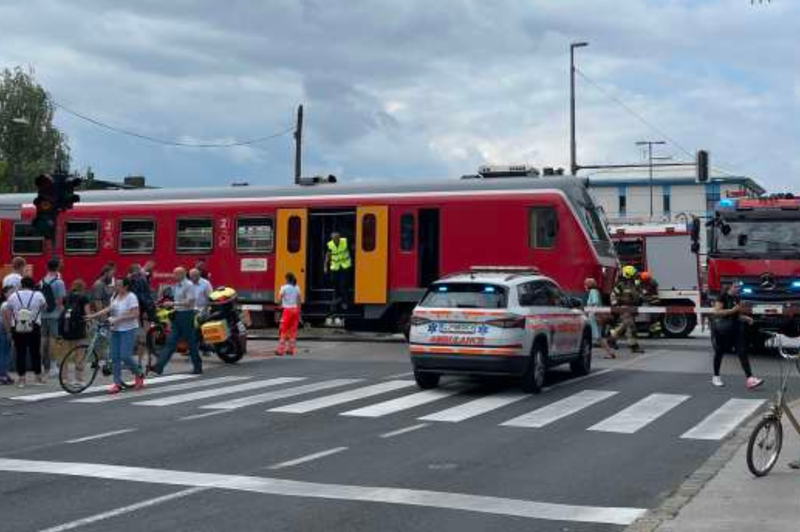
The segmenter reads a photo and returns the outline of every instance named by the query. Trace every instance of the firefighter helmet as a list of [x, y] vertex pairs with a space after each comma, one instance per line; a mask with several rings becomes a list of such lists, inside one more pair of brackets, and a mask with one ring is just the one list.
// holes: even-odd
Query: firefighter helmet
[[633, 279], [635, 277], [636, 273], [636, 268], [631, 265], [627, 265], [622, 268], [622, 274], [623, 278], [629, 279]]

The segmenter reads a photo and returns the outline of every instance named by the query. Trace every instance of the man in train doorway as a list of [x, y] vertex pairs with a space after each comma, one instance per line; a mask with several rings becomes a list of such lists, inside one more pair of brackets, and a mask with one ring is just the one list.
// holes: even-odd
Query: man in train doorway
[[326, 274], [330, 273], [334, 291], [333, 309], [334, 313], [340, 310], [347, 310], [348, 306], [350, 286], [350, 277], [352, 266], [352, 262], [347, 239], [341, 236], [339, 232], [335, 231], [331, 233], [331, 238], [327, 245], [324, 263], [324, 270]]

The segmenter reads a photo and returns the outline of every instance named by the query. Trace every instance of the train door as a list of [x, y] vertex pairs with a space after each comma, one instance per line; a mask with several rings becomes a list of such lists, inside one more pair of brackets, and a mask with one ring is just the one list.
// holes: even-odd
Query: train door
[[[306, 303], [328, 303], [333, 301], [334, 291], [329, 276], [324, 273], [324, 260], [331, 234], [335, 231], [348, 241], [351, 251], [351, 258], [356, 259], [353, 252], [356, 233], [356, 214], [354, 210], [337, 209], [333, 210], [314, 210], [309, 213], [308, 242], [308, 255], [306, 263], [308, 267], [308, 285]], [[352, 266], [357, 267], [357, 259]], [[349, 285], [352, 286], [352, 279]]]
[[277, 220], [275, 266], [275, 297], [277, 302], [279, 289], [285, 282], [284, 277], [287, 272], [295, 273], [301, 293], [305, 294], [306, 282], [306, 260], [308, 216], [307, 209], [277, 209]]
[[354, 301], [358, 304], [382, 304], [387, 302], [388, 250], [388, 206], [364, 206], [358, 207], [356, 215], [355, 266], [355, 288]]
[[438, 279], [439, 275], [440, 249], [440, 224], [439, 209], [431, 208], [424, 208], [419, 210], [418, 217], [418, 274], [419, 286], [425, 288]]

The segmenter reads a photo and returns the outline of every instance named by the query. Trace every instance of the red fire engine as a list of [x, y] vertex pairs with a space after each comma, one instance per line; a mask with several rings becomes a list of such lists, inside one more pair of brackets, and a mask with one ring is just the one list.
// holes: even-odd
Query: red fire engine
[[709, 294], [713, 298], [719, 295], [722, 286], [732, 283], [741, 284], [740, 295], [756, 323], [749, 331], [750, 341], [755, 344], [764, 343], [763, 330], [776, 330], [793, 337], [800, 336], [800, 199], [788, 194], [764, 198], [728, 198], [720, 200], [714, 216], [708, 224], [710, 228], [710, 243], [708, 255], [708, 282]]
[[[347, 319], [380, 323], [395, 328], [404, 323], [427, 285], [442, 275], [486, 263], [537, 267], [575, 295], [582, 293], [584, 278], [595, 277], [604, 293], [610, 292], [617, 270], [617, 260], [607, 232], [582, 181], [564, 176], [543, 177], [489, 178], [486, 171], [483, 178], [442, 181], [423, 184], [385, 185], [320, 184], [287, 188], [253, 187], [136, 190], [81, 192], [81, 202], [59, 219], [58, 254], [64, 258], [64, 278], [68, 282], [80, 277], [90, 284], [106, 262], [116, 263], [118, 275], [132, 263], [154, 259], [157, 264], [154, 276], [157, 283], [168, 283], [173, 268], [205, 258], [213, 284], [235, 286], [245, 304], [269, 311], [286, 272], [295, 272], [304, 295], [304, 314], [307, 320], [325, 319], [333, 293], [323, 268], [327, 240], [334, 229], [348, 240], [353, 258], [352, 303]], [[14, 255], [22, 255], [32, 265], [34, 278], [42, 277], [51, 249], [33, 232], [29, 223], [35, 213], [31, 195], [7, 195], [0, 198], [3, 204], [22, 204], [22, 222], [0, 222], [1, 263], [7, 266]]]

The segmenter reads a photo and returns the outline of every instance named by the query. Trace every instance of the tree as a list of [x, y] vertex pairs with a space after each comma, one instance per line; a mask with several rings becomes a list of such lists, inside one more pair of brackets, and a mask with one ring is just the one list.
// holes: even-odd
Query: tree
[[0, 73], [0, 192], [22, 192], [34, 190], [34, 178], [41, 173], [48, 173], [57, 168], [69, 169], [70, 155], [66, 136], [52, 124], [55, 106], [47, 92], [34, 80], [32, 72], [27, 72], [18, 66], [12, 70], [4, 69]]

